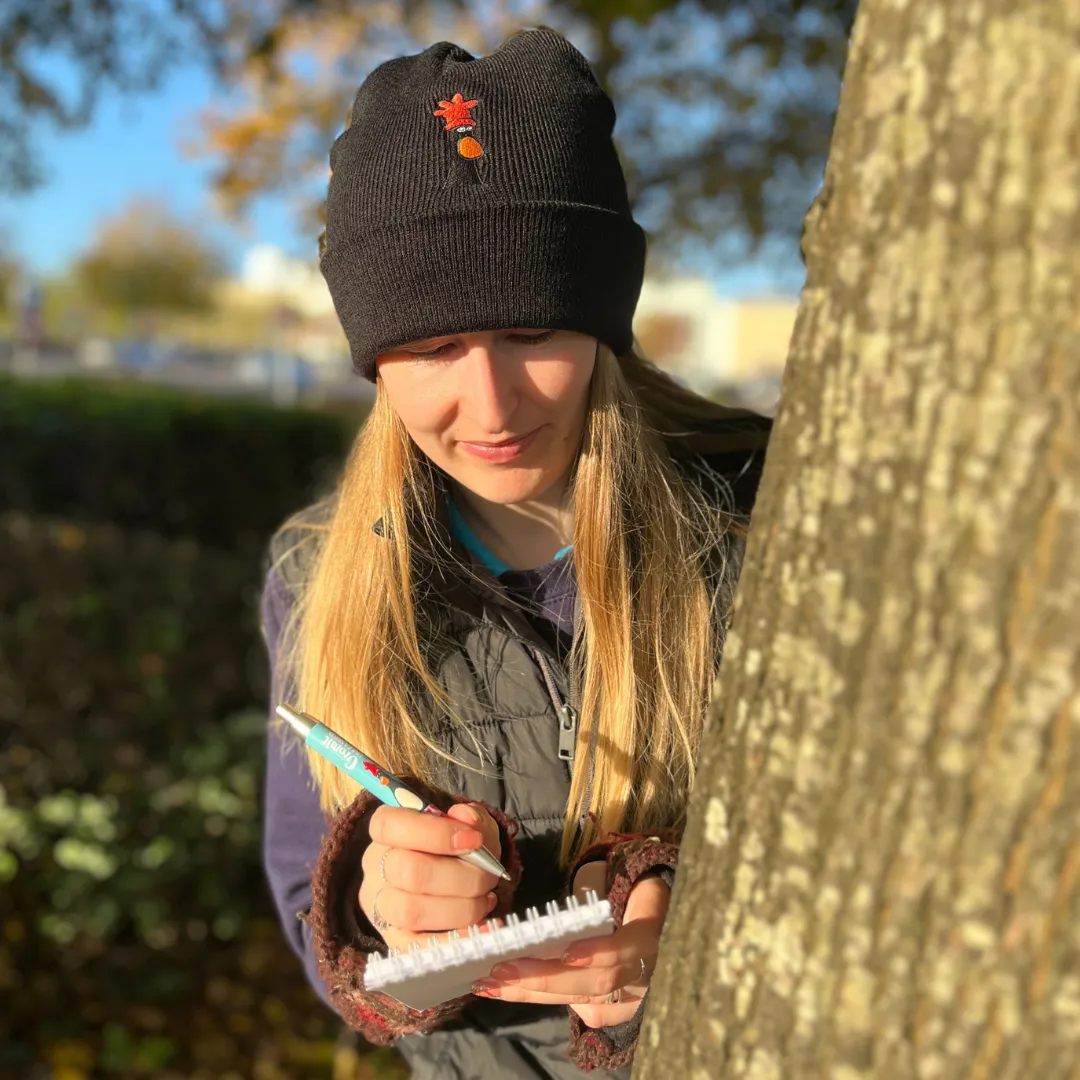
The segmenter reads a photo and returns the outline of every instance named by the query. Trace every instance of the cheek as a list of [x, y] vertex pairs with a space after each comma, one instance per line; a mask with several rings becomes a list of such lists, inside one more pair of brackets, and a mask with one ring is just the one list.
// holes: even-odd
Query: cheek
[[575, 439], [580, 432], [588, 402], [592, 365], [578, 362], [567, 362], [556, 364], [545, 365], [537, 380], [537, 386], [546, 402], [551, 415], [551, 421], [566, 439]]
[[[383, 389], [393, 410], [412, 439], [427, 454], [437, 461], [439, 452], [439, 437], [451, 421], [452, 413], [447, 404], [445, 393], [434, 392], [430, 382], [425, 386], [421, 380], [394, 377], [383, 381]], [[394, 376], [402, 374], [394, 371]]]

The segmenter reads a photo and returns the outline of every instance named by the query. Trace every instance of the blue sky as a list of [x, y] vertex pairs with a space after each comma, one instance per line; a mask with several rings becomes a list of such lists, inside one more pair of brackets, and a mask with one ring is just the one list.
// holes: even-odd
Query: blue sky
[[211, 206], [208, 184], [213, 162], [207, 158], [186, 158], [180, 149], [181, 136], [195, 132], [195, 114], [213, 98], [212, 80], [195, 66], [177, 69], [156, 92], [134, 95], [104, 93], [91, 126], [72, 132], [41, 126], [34, 135], [46, 177], [44, 185], [24, 197], [9, 198], [0, 210], [0, 221], [25, 265], [39, 274], [50, 274], [63, 268], [91, 239], [96, 225], [103, 217], [115, 214], [135, 197], [146, 196], [162, 201], [187, 220], [199, 220], [210, 235], [219, 241], [233, 268], [238, 268], [245, 250], [256, 243], [274, 243], [294, 256], [313, 257], [315, 240], [296, 231], [290, 209], [282, 199], [260, 199], [244, 232], [225, 224]]
[[[187, 220], [198, 220], [219, 243], [234, 271], [239, 269], [245, 252], [256, 244], [271, 242], [295, 257], [314, 258], [316, 238], [298, 231], [287, 200], [267, 197], [256, 202], [244, 232], [224, 223], [211, 206], [208, 184], [212, 163], [208, 158], [185, 158], [179, 147], [182, 136], [195, 131], [195, 115], [214, 98], [211, 78], [195, 66], [176, 69], [157, 91], [128, 97], [111, 91], [103, 95], [91, 126], [71, 133], [42, 126], [34, 134], [46, 178], [45, 184], [30, 194], [0, 203], [0, 227], [5, 230], [22, 262], [33, 274], [48, 275], [63, 269], [91, 239], [98, 221], [117, 212], [138, 195], [159, 199]], [[711, 276], [721, 293], [738, 294], [796, 290], [801, 282], [801, 267], [793, 267], [782, 277], [764, 266], [745, 265]]]

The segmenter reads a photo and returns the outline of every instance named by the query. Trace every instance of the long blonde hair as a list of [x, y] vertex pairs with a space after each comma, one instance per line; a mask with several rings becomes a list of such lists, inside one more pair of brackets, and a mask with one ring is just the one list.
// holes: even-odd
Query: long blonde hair
[[[702, 727], [719, 659], [737, 568], [729, 538], [745, 534], [746, 521], [735, 512], [730, 487], [715, 473], [688, 478], [676, 461], [713, 450], [763, 447], [764, 437], [731, 422], [749, 414], [710, 401], [685, 388], [634, 352], [619, 358], [599, 345], [582, 441], [569, 492], [574, 513], [573, 556], [585, 629], [568, 662], [582, 674], [579, 731], [560, 855], [564, 865], [599, 836], [681, 824], [693, 781]], [[299, 544], [311, 543], [309, 570], [283, 637], [278, 669], [293, 688], [300, 705], [390, 769], [435, 783], [449, 755], [419, 718], [425, 702], [456, 723], [455, 707], [430, 666], [432, 621], [424, 616], [431, 571], [453, 559], [435, 527], [439, 512], [432, 464], [416, 448], [380, 388], [377, 399], [351, 450], [326, 524], [306, 526]], [[322, 758], [308, 753], [324, 809], [333, 812], [353, 799], [360, 787]]]

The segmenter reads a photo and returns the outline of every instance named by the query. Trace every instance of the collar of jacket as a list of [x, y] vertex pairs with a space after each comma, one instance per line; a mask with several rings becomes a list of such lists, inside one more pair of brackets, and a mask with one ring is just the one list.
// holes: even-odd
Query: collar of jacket
[[[438, 569], [437, 589], [443, 601], [458, 609], [477, 616], [484, 621], [500, 626], [541, 648], [546, 647], [503, 584], [451, 535], [445, 513], [436, 513], [435, 527], [440, 539], [472, 572], [467, 576], [446, 566]], [[735, 508], [749, 517], [772, 425], [772, 419], [747, 411], [736, 419], [727, 421], [714, 432], [700, 431], [693, 433], [695, 439], [701, 439], [699, 453], [690, 449], [676, 450], [676, 464], [687, 476], [694, 477], [695, 466], [702, 463], [729, 479], [736, 490], [736, 501], [740, 503], [738, 485], [744, 477], [750, 478], [748, 500]], [[442, 495], [449, 494], [449, 476], [436, 467], [433, 472], [437, 492]], [[384, 539], [389, 533], [381, 516], [372, 526], [373, 532]], [[575, 615], [580, 617], [580, 595], [575, 602]]]
[[[737, 424], [729, 423], [721, 433], [693, 432], [693, 437], [705, 444], [705, 449], [696, 453], [692, 451], [681, 453], [675, 458], [677, 466], [685, 470], [691, 468], [693, 463], [701, 461], [724, 474], [735, 464], [739, 465], [739, 476], [754, 466], [760, 471], [772, 423], [770, 418], [747, 412], [748, 418]], [[449, 479], [441, 469], [435, 468], [434, 474], [437, 491], [445, 495], [449, 492]], [[382, 538], [388, 533], [382, 516], [371, 526], [374, 533]], [[441, 515], [437, 515], [437, 527], [452, 541], [447, 524]]]
[[[432, 586], [443, 602], [458, 610], [504, 629], [538, 647], [546, 650], [547, 646], [531, 625], [506, 587], [451, 534], [446, 514], [436, 513], [434, 526], [440, 543], [455, 553], [460, 563], [470, 568], [468, 573], [459, 571], [452, 565], [443, 564], [433, 571]], [[440, 470], [434, 471], [437, 494], [449, 494], [449, 478]], [[372, 526], [373, 532], [381, 538], [387, 538], [390, 532], [381, 516]]]

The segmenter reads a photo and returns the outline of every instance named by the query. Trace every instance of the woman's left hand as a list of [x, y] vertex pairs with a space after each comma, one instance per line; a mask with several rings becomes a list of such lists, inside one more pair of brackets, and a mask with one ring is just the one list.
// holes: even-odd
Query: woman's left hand
[[[622, 926], [610, 935], [579, 941], [559, 960], [516, 959], [512, 963], [495, 965], [490, 978], [473, 985], [478, 996], [514, 1001], [570, 1005], [588, 1027], [602, 1027], [624, 1023], [637, 1012], [655, 967], [660, 937], [670, 898], [670, 890], [660, 878], [651, 877], [637, 883], [629, 894]], [[574, 881], [574, 893], [581, 900], [588, 889], [604, 894], [604, 862], [592, 862], [581, 868]], [[614, 990], [621, 990], [621, 1001], [608, 1004], [605, 999]]]

